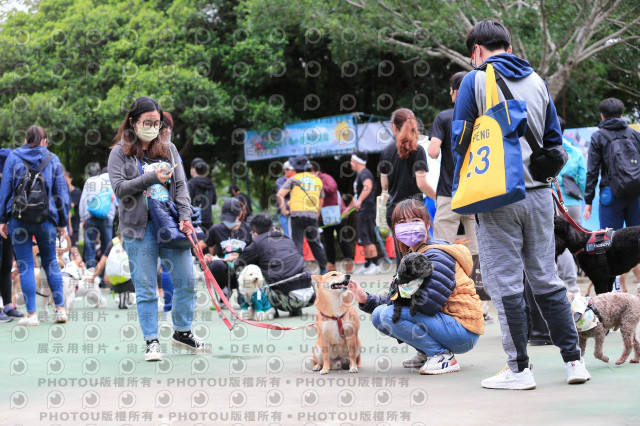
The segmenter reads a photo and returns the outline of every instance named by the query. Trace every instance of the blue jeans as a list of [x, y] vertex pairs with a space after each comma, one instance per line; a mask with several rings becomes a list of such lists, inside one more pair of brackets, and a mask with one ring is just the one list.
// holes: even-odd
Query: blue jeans
[[466, 330], [459, 322], [449, 315], [440, 312], [433, 316], [428, 316], [418, 312], [415, 316], [411, 316], [409, 307], [403, 307], [399, 321], [394, 324], [392, 320], [394, 305], [380, 305], [372, 312], [372, 323], [376, 329], [385, 334], [403, 341], [428, 356], [435, 356], [443, 353], [452, 352], [456, 354], [468, 352], [473, 348], [479, 339], [479, 335]]
[[65, 306], [62, 278], [56, 256], [56, 239], [57, 229], [53, 223], [49, 220], [41, 224], [29, 224], [12, 217], [9, 222], [9, 229], [20, 275], [20, 282], [28, 314], [36, 312], [36, 286], [34, 272], [34, 261], [32, 240], [34, 235], [39, 249], [41, 264], [45, 271], [48, 283], [51, 290], [54, 302], [57, 307]]
[[288, 237], [290, 237], [289, 226], [289, 218], [281, 214], [279, 214], [279, 222], [283, 230], [283, 234]]
[[618, 230], [623, 228], [626, 222], [626, 227], [636, 226], [640, 225], [640, 198], [630, 199], [620, 199], [614, 197], [613, 203], [607, 207], [601, 203], [599, 205], [599, 217], [601, 230], [609, 227]]
[[84, 227], [85, 231], [84, 260], [87, 268], [95, 267], [97, 264], [95, 247], [99, 236], [100, 239], [100, 250], [103, 255], [105, 253], [107, 245], [112, 238], [113, 226], [113, 222], [106, 218], [101, 219], [91, 216], [85, 221]]
[[140, 324], [145, 340], [158, 339], [158, 308], [156, 292], [157, 282], [157, 260], [159, 255], [163, 265], [168, 271], [175, 289], [173, 300], [172, 315], [174, 330], [182, 332], [191, 330], [196, 301], [196, 284], [193, 272], [193, 260], [189, 249], [172, 249], [158, 247], [155, 228], [149, 220], [142, 240], [124, 236], [124, 248], [129, 257], [132, 279], [135, 289], [137, 310]]

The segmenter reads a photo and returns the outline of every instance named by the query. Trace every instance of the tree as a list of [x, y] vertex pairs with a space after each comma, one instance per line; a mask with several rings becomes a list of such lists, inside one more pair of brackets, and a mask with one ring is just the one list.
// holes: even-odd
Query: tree
[[480, 18], [491, 17], [499, 19], [512, 30], [514, 53], [530, 61], [539, 74], [547, 81], [551, 95], [555, 99], [566, 88], [575, 72], [579, 72], [590, 59], [597, 57], [604, 62], [617, 47], [623, 47], [631, 62], [626, 70], [632, 81], [616, 82], [604, 77], [608, 86], [619, 91], [629, 91], [636, 96], [640, 88], [640, 72], [637, 41], [640, 37], [640, 4], [630, 0], [597, 0], [593, 2], [550, 0], [456, 0], [449, 2], [430, 0], [297, 0], [279, 2], [275, 8], [272, 0], [248, 0], [253, 15], [273, 19], [280, 23], [285, 21], [278, 16], [299, 16], [301, 25], [327, 32], [334, 41], [332, 52], [342, 51], [348, 56], [354, 51], [339, 41], [349, 35], [358, 39], [358, 47], [371, 46], [386, 52], [394, 52], [412, 60], [429, 60], [433, 58], [445, 58], [464, 70], [472, 70], [464, 41], [466, 33]]

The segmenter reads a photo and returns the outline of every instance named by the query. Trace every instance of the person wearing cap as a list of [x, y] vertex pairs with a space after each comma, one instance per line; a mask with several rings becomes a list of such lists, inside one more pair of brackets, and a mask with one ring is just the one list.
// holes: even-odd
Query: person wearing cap
[[[300, 253], [303, 254], [303, 243], [305, 236], [314, 256], [319, 265], [321, 274], [326, 273], [326, 267], [327, 263], [324, 249], [321, 244], [318, 226], [318, 217], [324, 201], [323, 185], [321, 180], [310, 171], [311, 164], [306, 156], [301, 155], [288, 159], [296, 174], [286, 181], [276, 195], [281, 212], [286, 217], [290, 216], [291, 237]], [[290, 206], [286, 207], [285, 198], [290, 192]]]
[[374, 274], [379, 273], [375, 232], [376, 205], [375, 196], [376, 187], [373, 175], [370, 170], [366, 167], [367, 157], [366, 153], [356, 152], [351, 157], [350, 163], [351, 169], [357, 173], [356, 178], [353, 185], [354, 189], [354, 197], [347, 209], [356, 208], [356, 234], [358, 244], [363, 247], [366, 261], [365, 265], [354, 273], [360, 274]]
[[[275, 183], [276, 187], [276, 194], [280, 189], [287, 179], [294, 175], [295, 175], [295, 171], [288, 160], [283, 163], [283, 175], [277, 179]], [[290, 229], [289, 218], [283, 215], [281, 211], [278, 203], [276, 203], [279, 220], [281, 226], [283, 230], [284, 236], [290, 237]], [[285, 204], [288, 209], [290, 197], [288, 194], [285, 198]]]
[[240, 189], [237, 184], [230, 184], [228, 194], [237, 199], [242, 203], [243, 207], [243, 216], [242, 221], [248, 218], [253, 215], [251, 204], [248, 196], [240, 191]]
[[[204, 240], [199, 242], [200, 247], [204, 250], [208, 247], [218, 258], [214, 258], [211, 254], [205, 255], [205, 260], [214, 277], [227, 296], [233, 291], [239, 288], [233, 262], [239, 255], [252, 241], [251, 229], [248, 223], [241, 218], [243, 213], [241, 202], [235, 198], [227, 198], [223, 204], [220, 217], [221, 222], [210, 227]], [[228, 298], [235, 304], [235, 297]]]
[[201, 211], [202, 229], [208, 230], [213, 224], [211, 206], [217, 203], [217, 196], [215, 187], [211, 179], [207, 177], [209, 173], [209, 167], [207, 163], [200, 158], [195, 158], [191, 163], [191, 167], [190, 172], [192, 177], [188, 182], [188, 188], [192, 206]]

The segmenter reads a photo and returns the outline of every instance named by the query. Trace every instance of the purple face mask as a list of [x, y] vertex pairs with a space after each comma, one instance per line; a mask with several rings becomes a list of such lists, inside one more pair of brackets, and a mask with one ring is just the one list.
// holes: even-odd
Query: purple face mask
[[420, 221], [421, 222], [409, 222], [398, 224], [396, 224], [394, 228], [395, 232], [395, 236], [399, 241], [408, 246], [411, 247], [415, 246], [420, 243], [425, 239], [427, 231], [426, 227], [424, 222]]

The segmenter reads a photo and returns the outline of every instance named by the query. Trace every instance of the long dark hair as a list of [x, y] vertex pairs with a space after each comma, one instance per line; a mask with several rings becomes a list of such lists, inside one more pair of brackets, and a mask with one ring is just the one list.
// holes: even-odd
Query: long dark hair
[[[391, 219], [392, 229], [393, 231], [395, 229], [395, 225], [402, 219], [406, 219], [421, 218], [424, 222], [427, 229], [431, 226], [431, 217], [423, 202], [421, 202], [414, 198], [410, 198], [402, 201], [394, 208]], [[404, 257], [409, 247], [396, 239], [399, 249]], [[429, 233], [427, 232], [427, 242], [429, 239]]]
[[[164, 117], [162, 109], [156, 100], [150, 97], [145, 96], [136, 99], [128, 110], [127, 114], [120, 126], [114, 139], [115, 143], [111, 148], [115, 147], [120, 141], [124, 141], [123, 151], [126, 156], [133, 156], [142, 159], [144, 154], [141, 143], [138, 139], [132, 124], [136, 123], [141, 115], [150, 111], [158, 111], [160, 115], [160, 120], [163, 121]], [[170, 152], [168, 144], [161, 143], [158, 136], [149, 144], [148, 155], [151, 158], [170, 158]]]
[[31, 125], [27, 130], [26, 135], [26, 143], [29, 148], [35, 148], [41, 145], [42, 140], [47, 138], [47, 134], [44, 128], [40, 126], [35, 125]]
[[414, 114], [411, 110], [404, 108], [400, 108], [392, 113], [391, 122], [395, 125], [396, 131], [395, 137], [398, 154], [401, 159], [405, 159], [409, 157], [411, 153], [417, 150], [418, 146], [418, 128], [416, 118]]

